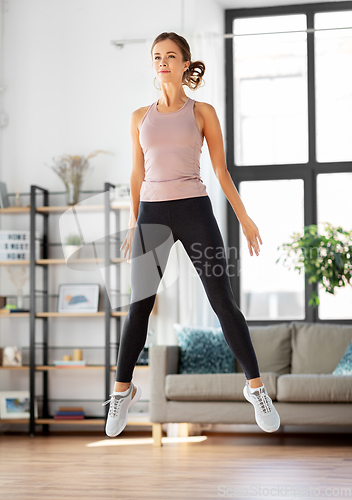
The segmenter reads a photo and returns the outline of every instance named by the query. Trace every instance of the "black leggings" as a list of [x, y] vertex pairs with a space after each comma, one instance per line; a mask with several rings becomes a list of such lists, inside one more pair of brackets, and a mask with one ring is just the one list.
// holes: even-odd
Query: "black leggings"
[[132, 244], [131, 263], [131, 299], [128, 313], [123, 324], [118, 355], [115, 381], [130, 382], [136, 362], [146, 342], [149, 317], [154, 305], [157, 290], [164, 272], [172, 245], [178, 240], [180, 240], [199, 275], [212, 308], [218, 317], [226, 341], [235, 357], [241, 365], [247, 379], [256, 378], [260, 376], [257, 360], [246, 321], [235, 301], [228, 274], [226, 255], [223, 240], [213, 210], [210, 198], [206, 196], [164, 201], [140, 202], [138, 216]]

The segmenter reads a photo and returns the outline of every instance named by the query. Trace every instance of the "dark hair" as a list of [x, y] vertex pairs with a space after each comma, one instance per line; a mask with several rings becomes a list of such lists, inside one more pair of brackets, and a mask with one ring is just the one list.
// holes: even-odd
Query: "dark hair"
[[191, 53], [189, 45], [186, 39], [180, 35], [179, 35], [174, 32], [163, 32], [156, 37], [152, 44], [151, 53], [153, 58], [153, 48], [157, 43], [166, 39], [170, 39], [176, 43], [180, 49], [183, 57], [183, 61], [190, 61], [190, 64], [187, 70], [183, 73], [182, 84], [187, 86], [193, 90], [197, 89], [204, 81], [203, 76], [205, 72], [205, 64], [199, 60], [195, 61], [191, 61]]

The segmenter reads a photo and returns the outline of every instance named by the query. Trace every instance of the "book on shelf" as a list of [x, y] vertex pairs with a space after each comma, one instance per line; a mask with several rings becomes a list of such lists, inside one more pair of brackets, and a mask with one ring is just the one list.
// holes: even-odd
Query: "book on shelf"
[[84, 408], [82, 407], [80, 407], [60, 406], [58, 410], [59, 411], [69, 411], [84, 412]]
[[60, 406], [55, 415], [54, 414], [54, 419], [68, 420], [73, 419], [84, 419], [85, 417], [84, 407], [70, 407]]
[[2, 314], [18, 313], [29, 312], [31, 311], [28, 309], [18, 308], [14, 307], [16, 308], [5, 308], [0, 310]]
[[86, 365], [86, 361], [84, 360], [73, 360], [69, 361], [57, 360], [52, 363], [56, 366], [84, 366]]

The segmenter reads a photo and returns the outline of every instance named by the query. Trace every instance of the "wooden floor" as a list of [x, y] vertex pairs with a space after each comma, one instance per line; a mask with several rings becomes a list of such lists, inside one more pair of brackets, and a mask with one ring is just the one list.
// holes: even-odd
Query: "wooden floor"
[[[299, 435], [259, 434], [215, 434], [203, 432], [201, 436], [182, 438], [167, 438], [163, 435], [163, 447], [153, 447], [150, 432], [125, 431], [116, 438], [109, 438], [101, 433], [60, 433], [51, 431], [50, 435], [36, 435], [33, 439], [25, 434], [12, 434], [8, 432], [0, 435], [0, 500], [50, 499], [149, 500], [177, 500], [186, 499], [199, 500], [225, 498], [305, 499], [329, 497], [334, 498], [352, 498], [352, 435], [335, 434], [325, 435], [303, 434]], [[343, 487], [351, 489], [344, 493]], [[310, 488], [310, 494], [303, 491]]]

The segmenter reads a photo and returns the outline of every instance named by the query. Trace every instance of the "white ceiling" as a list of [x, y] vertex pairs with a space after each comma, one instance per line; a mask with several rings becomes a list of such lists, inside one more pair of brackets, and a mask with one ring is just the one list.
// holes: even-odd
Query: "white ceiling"
[[[230, 9], [264, 7], [276, 6], [297, 5], [301, 4], [322, 3], [332, 3], [336, 0], [325, 0], [325, 2], [321, 0], [216, 0], [219, 5], [226, 9]], [[344, 1], [349, 1], [347, 0], [341, 0]]]

